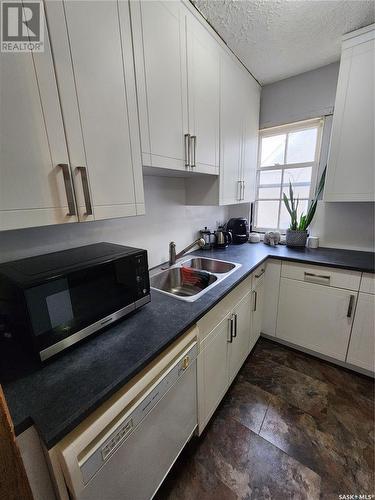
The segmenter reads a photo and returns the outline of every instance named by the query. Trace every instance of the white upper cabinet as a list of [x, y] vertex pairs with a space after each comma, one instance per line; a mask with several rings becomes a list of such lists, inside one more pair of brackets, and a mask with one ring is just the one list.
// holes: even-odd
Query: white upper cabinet
[[143, 187], [133, 66], [128, 3], [107, 0], [94, 2], [78, 1], [48, 1], [46, 6], [51, 28], [51, 36], [61, 97], [62, 110], [66, 121], [67, 138], [76, 193], [78, 201], [80, 220], [101, 219], [134, 215], [144, 213]]
[[221, 165], [220, 188], [220, 203], [224, 205], [236, 203], [240, 201], [242, 197], [242, 179], [241, 175], [242, 171], [243, 135], [243, 111], [241, 108], [244, 104], [241, 99], [243, 95], [243, 84], [241, 70], [228, 54], [223, 53], [222, 57], [221, 78]]
[[348, 35], [344, 37], [336, 97], [326, 183], [324, 193], [324, 201], [375, 201], [375, 185], [374, 130], [374, 98], [375, 24]]
[[188, 96], [190, 147], [190, 160], [191, 168], [199, 172], [212, 173], [219, 173], [219, 147], [220, 79], [220, 51], [217, 43], [208, 32], [206, 28], [192, 15], [187, 15], [187, 22]]
[[[47, 27], [45, 25], [45, 49], [43, 53], [0, 53], [0, 114], [1, 118], [0, 151], [1, 156], [0, 167], [0, 230], [13, 229], [77, 221], [69, 168], [69, 162], [56, 83], [53, 70], [53, 63], [49, 43]], [[68, 208], [67, 195], [71, 202]], [[59, 164], [67, 165], [63, 169]]]
[[131, 11], [140, 121], [142, 156], [143, 165], [184, 170], [187, 159], [189, 146], [188, 141], [184, 137], [188, 132], [187, 100], [186, 51], [185, 20], [185, 11], [183, 5], [179, 2], [141, 1], [130, 3]]

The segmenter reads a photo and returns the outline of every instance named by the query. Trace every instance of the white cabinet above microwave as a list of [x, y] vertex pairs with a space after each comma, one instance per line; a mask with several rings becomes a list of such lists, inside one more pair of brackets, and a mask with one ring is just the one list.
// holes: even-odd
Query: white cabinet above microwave
[[144, 213], [143, 187], [129, 11], [127, 2], [104, 1], [86, 2], [82, 1], [68, 2], [46, 0], [45, 7], [49, 23], [45, 27], [45, 50], [41, 53], [13, 54], [1, 53], [1, 131], [0, 200], [0, 230], [136, 215]]

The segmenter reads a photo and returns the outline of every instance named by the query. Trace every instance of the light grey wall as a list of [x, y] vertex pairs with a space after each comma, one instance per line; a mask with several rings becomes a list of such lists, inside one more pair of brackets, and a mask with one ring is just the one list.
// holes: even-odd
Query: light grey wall
[[260, 114], [260, 128], [264, 128], [316, 117], [332, 114], [334, 105], [338, 75], [339, 67], [338, 62], [267, 85], [262, 88]]
[[177, 251], [196, 239], [198, 230], [206, 226], [213, 229], [228, 218], [228, 209], [224, 207], [201, 207], [185, 205], [185, 182], [183, 178], [145, 176], [144, 180], [146, 208], [146, 215], [142, 216], [83, 223], [69, 224], [0, 232], [0, 261], [5, 261], [67, 248], [103, 241], [112, 242], [147, 249], [150, 268], [168, 260], [168, 245], [171, 240], [176, 241]]
[[[316, 117], [325, 116], [325, 124], [323, 132], [321, 155], [318, 178], [326, 164], [328, 155], [330, 137], [338, 74], [339, 64], [335, 63], [262, 87], [260, 117], [260, 129]], [[320, 246], [369, 251], [374, 251], [374, 203], [326, 203], [320, 200], [313, 224], [310, 228], [310, 234], [320, 237]]]

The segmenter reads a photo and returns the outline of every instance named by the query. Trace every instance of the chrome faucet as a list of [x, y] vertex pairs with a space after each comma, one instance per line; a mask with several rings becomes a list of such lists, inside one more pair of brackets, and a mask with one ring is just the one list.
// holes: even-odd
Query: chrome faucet
[[176, 246], [174, 241], [170, 242], [169, 247], [169, 264], [170, 266], [174, 264], [175, 264], [176, 260], [182, 257], [190, 250], [195, 246], [203, 247], [205, 245], [205, 241], [203, 238], [199, 238], [178, 253], [177, 255], [176, 252]]

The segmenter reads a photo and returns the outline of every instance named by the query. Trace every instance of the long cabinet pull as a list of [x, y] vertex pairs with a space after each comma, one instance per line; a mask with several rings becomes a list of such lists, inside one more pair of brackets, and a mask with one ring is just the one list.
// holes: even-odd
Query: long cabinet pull
[[86, 214], [84, 215], [92, 215], [93, 213], [90, 194], [88, 182], [87, 171], [86, 167], [82, 166], [78, 166], [77, 169], [80, 173], [81, 174], [82, 186], [85, 204], [86, 210]]
[[254, 299], [253, 305], [254, 303], [253, 308], [254, 313], [257, 309], [257, 291], [253, 291], [253, 301]]
[[245, 198], [244, 194], [245, 192], [245, 181], [242, 181], [242, 196], [241, 200], [243, 201]]
[[232, 343], [233, 341], [233, 316], [232, 316], [228, 319], [229, 323], [229, 340], [227, 340], [228, 343]]
[[347, 312], [347, 317], [350, 318], [352, 317], [353, 308], [355, 299], [355, 295], [350, 295], [350, 297]]
[[190, 167], [190, 134], [185, 134], [184, 137], [184, 141], [185, 159], [185, 167], [188, 168]]
[[191, 168], [195, 168], [196, 166], [196, 147], [197, 139], [196, 135], [192, 135], [190, 138], [191, 142], [191, 146], [190, 161], [191, 161], [190, 166]]
[[242, 193], [242, 181], [240, 180], [237, 181], [238, 187], [238, 192], [239, 190], [238, 198], [237, 196], [238, 201], [241, 201], [242, 197], [241, 199]]
[[233, 314], [234, 322], [234, 329], [233, 338], [236, 338], [237, 336], [237, 314], [235, 313]]
[[70, 216], [75, 216], [76, 214], [76, 209], [74, 199], [74, 194], [71, 177], [70, 170], [70, 168], [68, 164], [58, 164], [58, 167], [62, 168], [65, 189], [66, 193], [68, 207], [68, 211], [67, 215]]
[[304, 281], [320, 284], [325, 284], [330, 285], [330, 281], [331, 277], [330, 275], [322, 275], [304, 271]]

